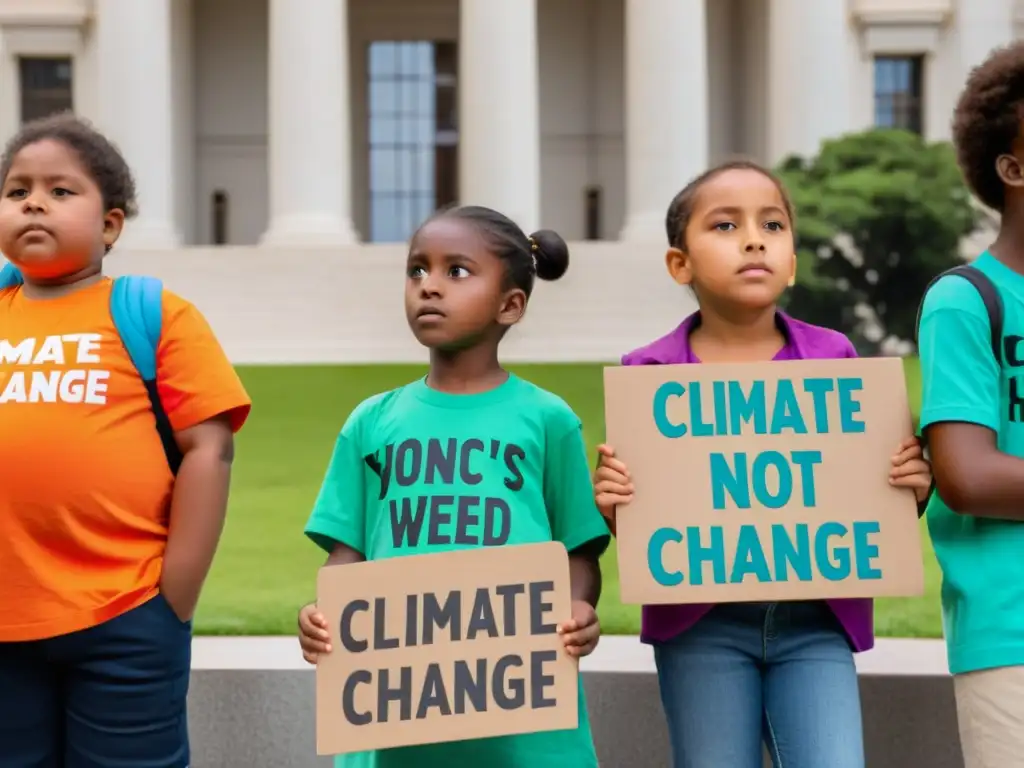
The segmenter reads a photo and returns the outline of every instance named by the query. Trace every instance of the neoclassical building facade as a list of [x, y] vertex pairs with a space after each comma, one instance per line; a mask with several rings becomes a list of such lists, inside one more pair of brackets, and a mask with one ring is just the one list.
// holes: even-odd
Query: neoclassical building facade
[[129, 232], [132, 244], [150, 249], [226, 245], [292, 247], [401, 242], [430, 210], [456, 200], [490, 204], [514, 216], [524, 227], [555, 227], [571, 240], [660, 241], [664, 209], [676, 190], [710, 163], [738, 154], [772, 164], [790, 153], [813, 154], [823, 139], [876, 124], [906, 127], [934, 140], [948, 137], [950, 112], [969, 69], [1024, 28], [1024, 3], [1016, 0], [0, 0], [0, 139], [13, 135], [23, 120], [69, 107], [94, 121], [117, 141], [137, 173], [142, 215]]

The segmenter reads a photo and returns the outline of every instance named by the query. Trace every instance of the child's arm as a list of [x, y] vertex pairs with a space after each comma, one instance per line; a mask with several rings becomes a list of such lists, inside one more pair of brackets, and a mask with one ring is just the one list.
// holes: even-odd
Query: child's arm
[[927, 432], [934, 475], [939, 495], [951, 509], [962, 514], [1010, 520], [1024, 520], [1024, 460], [1002, 452], [997, 447], [995, 432], [985, 427], [968, 423], [946, 422], [932, 425]]
[[599, 462], [593, 480], [595, 498], [599, 511], [605, 519], [610, 532], [615, 536], [617, 531], [617, 508], [629, 503], [633, 499], [634, 488], [627, 467], [622, 461], [616, 458], [614, 448], [606, 444], [598, 445]]
[[176, 437], [183, 457], [174, 485], [170, 510], [169, 529], [160, 584], [160, 591], [182, 619], [193, 615], [204, 582], [208, 574], [222, 531], [226, 514], [231, 468], [234, 455], [234, 434], [228, 416], [219, 416], [177, 433]]
[[[325, 566], [345, 565], [365, 561], [367, 545], [365, 538], [365, 480], [361, 446], [362, 422], [371, 408], [365, 400], [350, 416], [338, 437], [319, 493], [305, 530], [306, 536], [328, 553]], [[317, 664], [321, 654], [331, 653], [330, 635], [326, 620], [314, 602], [300, 608], [298, 620], [298, 634], [303, 657], [310, 664]]]
[[[313, 602], [300, 609], [298, 620], [299, 638], [304, 660], [311, 664], [317, 664], [321, 654], [331, 653], [330, 634], [326, 619]], [[326, 559], [325, 566], [342, 565], [363, 562], [365, 558], [362, 553], [344, 544], [337, 543]]]
[[989, 319], [982, 300], [973, 286], [958, 278], [947, 278], [936, 283], [925, 298], [919, 336], [923, 394], [921, 428], [927, 441], [937, 493], [951, 509], [962, 514], [1024, 521], [1024, 460], [1002, 452], [998, 447], [997, 436], [1004, 418], [1001, 402], [1002, 372], [991, 351]]
[[558, 629], [568, 653], [578, 657], [589, 655], [595, 649], [600, 637], [600, 626], [596, 608], [601, 594], [602, 578], [599, 560], [600, 554], [604, 547], [600, 546], [600, 539], [592, 541], [570, 553], [569, 559], [570, 571], [570, 584], [572, 600], [570, 620], [559, 625]]
[[571, 552], [569, 556], [571, 593], [573, 602], [584, 602], [596, 608], [603, 587], [599, 558], [605, 547], [604, 543], [599, 539], [595, 539]]
[[918, 518], [924, 514], [931, 493], [934, 489], [934, 482], [929, 461], [924, 456], [923, 447], [918, 437], [910, 437], [903, 441], [891, 459], [890, 484], [912, 490], [915, 494], [918, 508]]
[[196, 308], [176, 295], [165, 291], [163, 295], [163, 328], [157, 352], [157, 380], [160, 399], [166, 411], [183, 457], [172, 491], [166, 544], [159, 588], [180, 619], [192, 617], [216, 550], [225, 520], [234, 450], [234, 433], [241, 429], [249, 413], [251, 402], [230, 362], [205, 319]]
[[364, 562], [366, 559], [363, 553], [343, 543], [336, 543], [333, 549], [328, 556], [324, 565], [329, 566], [343, 565]]
[[584, 656], [592, 652], [599, 638], [600, 628], [595, 608], [601, 593], [601, 576], [599, 559], [607, 547], [610, 539], [608, 528], [595, 504], [592, 480], [579, 420], [568, 409], [559, 415], [551, 429], [554, 439], [547, 445], [544, 495], [554, 540], [562, 542], [569, 552], [572, 616], [558, 628], [568, 652], [574, 656]]

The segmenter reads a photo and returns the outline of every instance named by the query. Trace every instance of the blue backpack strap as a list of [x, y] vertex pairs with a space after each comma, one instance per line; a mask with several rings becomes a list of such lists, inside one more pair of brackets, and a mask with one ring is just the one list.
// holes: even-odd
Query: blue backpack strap
[[0, 290], [23, 284], [23, 278], [19, 270], [12, 263], [7, 263], [0, 270]]
[[145, 386], [156, 421], [156, 426], [172, 473], [176, 475], [181, 463], [182, 455], [175, 438], [173, 429], [160, 399], [157, 381], [157, 351], [162, 331], [163, 305], [162, 297], [163, 289], [162, 281], [156, 278], [136, 276], [124, 276], [115, 279], [111, 294], [111, 314], [124, 346]]
[[[998, 365], [1002, 365], [1003, 358], [1002, 351], [1002, 340], [1004, 321], [1004, 309], [1001, 297], [997, 288], [990, 278], [978, 269], [968, 264], [959, 265], [941, 273], [930, 281], [924, 292], [925, 297], [934, 284], [943, 278], [951, 275], [960, 277], [968, 281], [980, 294], [987, 312], [989, 320], [992, 352]], [[923, 296], [918, 310], [915, 328], [919, 335], [920, 324], [924, 301]]]

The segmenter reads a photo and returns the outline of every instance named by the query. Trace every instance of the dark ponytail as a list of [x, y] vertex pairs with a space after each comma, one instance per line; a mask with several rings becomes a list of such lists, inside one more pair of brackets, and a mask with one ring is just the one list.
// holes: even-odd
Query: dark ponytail
[[562, 277], [567, 271], [569, 260], [568, 246], [563, 238], [552, 230], [540, 230], [531, 234], [529, 239], [532, 247], [536, 265], [536, 276], [545, 281], [553, 281]]
[[569, 260], [568, 246], [561, 236], [550, 230], [539, 230], [528, 237], [511, 219], [497, 211], [486, 207], [466, 205], [442, 210], [431, 218], [455, 218], [475, 226], [495, 255], [506, 263], [510, 283], [530, 296], [536, 276], [545, 281], [557, 280], [567, 272]]

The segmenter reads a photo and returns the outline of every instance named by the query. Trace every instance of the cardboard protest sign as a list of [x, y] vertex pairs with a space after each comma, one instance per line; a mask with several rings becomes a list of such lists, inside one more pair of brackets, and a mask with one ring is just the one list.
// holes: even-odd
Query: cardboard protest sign
[[566, 653], [555, 627], [571, 617], [568, 555], [562, 543], [551, 542], [402, 557], [320, 569], [317, 602], [330, 627], [332, 653], [322, 658], [317, 667], [317, 749], [321, 755], [532, 732], [575, 728], [578, 724], [578, 662]]
[[667, 365], [606, 368], [605, 377], [607, 440], [629, 469], [636, 489], [632, 502], [617, 512], [617, 535], [621, 596], [625, 603], [692, 603], [788, 600], [922, 594], [923, 566], [915, 500], [912, 491], [890, 487], [891, 459], [901, 441], [913, 434], [902, 363], [896, 357], [738, 364]]

